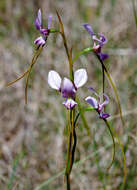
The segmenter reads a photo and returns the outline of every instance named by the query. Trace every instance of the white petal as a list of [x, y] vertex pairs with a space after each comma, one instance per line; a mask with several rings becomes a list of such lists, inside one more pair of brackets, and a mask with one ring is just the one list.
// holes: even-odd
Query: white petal
[[85, 69], [81, 69], [77, 70], [74, 74], [74, 83], [77, 89], [78, 88], [82, 86], [86, 83], [88, 78], [87, 73]]
[[48, 84], [49, 84], [51, 88], [58, 90], [60, 90], [61, 84], [61, 77], [60, 76], [56, 71], [52, 70], [51, 70], [48, 75]]
[[98, 107], [98, 103], [96, 99], [93, 97], [89, 96], [85, 99], [86, 101], [86, 102], [90, 104], [93, 108], [97, 109]]

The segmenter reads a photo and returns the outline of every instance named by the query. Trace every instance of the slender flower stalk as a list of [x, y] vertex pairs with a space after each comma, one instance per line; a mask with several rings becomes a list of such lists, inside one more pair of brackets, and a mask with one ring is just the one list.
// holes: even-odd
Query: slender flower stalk
[[111, 116], [110, 115], [110, 114], [103, 112], [104, 107], [109, 103], [109, 99], [107, 95], [105, 94], [102, 95], [105, 97], [105, 101], [101, 103], [101, 96], [98, 95], [95, 90], [91, 87], [89, 87], [89, 89], [97, 98], [97, 99], [93, 97], [89, 96], [86, 99], [85, 97], [86, 102], [90, 104], [92, 107], [93, 108], [97, 111], [98, 114], [100, 119], [103, 119], [109, 131], [112, 138], [113, 144], [113, 149], [112, 160], [108, 168], [106, 169], [109, 170], [112, 165], [114, 161], [115, 155], [115, 143], [114, 139], [113, 134], [109, 125], [106, 119]]

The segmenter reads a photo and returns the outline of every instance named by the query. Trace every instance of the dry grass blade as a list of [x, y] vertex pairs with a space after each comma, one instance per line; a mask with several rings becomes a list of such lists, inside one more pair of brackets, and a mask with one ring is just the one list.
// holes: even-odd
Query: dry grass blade
[[69, 52], [66, 39], [64, 30], [63, 23], [59, 14], [57, 10], [56, 9], [56, 13], [59, 21], [60, 27], [61, 32], [60, 32], [63, 39], [65, 50], [66, 48], [66, 53], [69, 61]]
[[27, 102], [28, 87], [28, 84], [31, 71], [39, 56], [43, 48], [44, 47], [41, 47], [36, 54], [32, 60], [32, 62], [28, 70], [28, 74], [26, 79], [25, 92], [25, 102], [27, 105], [28, 100]]
[[25, 76], [28, 72], [28, 70], [25, 72], [19, 77], [13, 81], [8, 83], [9, 84], [6, 84], [7, 87], [10, 86], [20, 80], [25, 77]]

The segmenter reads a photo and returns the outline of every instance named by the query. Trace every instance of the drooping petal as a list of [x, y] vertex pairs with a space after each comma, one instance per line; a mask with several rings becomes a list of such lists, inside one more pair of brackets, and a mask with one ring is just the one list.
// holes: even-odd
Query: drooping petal
[[102, 119], [106, 119], [106, 118], [110, 117], [110, 114], [106, 113], [100, 113], [99, 117]]
[[85, 99], [86, 101], [86, 102], [90, 104], [93, 108], [97, 109], [98, 107], [98, 103], [96, 99], [93, 97], [89, 96]]
[[40, 30], [42, 26], [41, 12], [40, 8], [38, 11], [38, 15], [37, 18], [36, 18], [34, 23], [37, 30]]
[[109, 57], [108, 54], [102, 53], [98, 53], [99, 56], [102, 61], [103, 61]]
[[48, 29], [50, 29], [52, 17], [50, 14], [48, 21]]
[[58, 90], [60, 90], [61, 86], [61, 81], [62, 81], [60, 76], [56, 71], [52, 70], [51, 70], [48, 75], [48, 83], [51, 88]]
[[42, 38], [41, 36], [37, 38], [34, 42], [34, 44], [41, 46], [45, 45], [46, 42], [45, 41], [43, 38], [43, 36]]
[[62, 83], [61, 90], [63, 98], [70, 98], [68, 97], [74, 98], [76, 91], [76, 90], [73, 84], [68, 78], [64, 78]]
[[88, 78], [87, 73], [85, 69], [80, 69], [76, 71], [75, 70], [74, 77], [74, 83], [76, 88], [78, 88], [82, 86], [86, 83]]
[[68, 109], [73, 109], [77, 104], [74, 100], [69, 98], [70, 99], [66, 99], [62, 104]]
[[83, 24], [84, 27], [91, 36], [95, 35], [94, 34], [92, 27], [88, 24]]
[[102, 95], [105, 97], [105, 101], [103, 103], [99, 105], [99, 110], [101, 113], [103, 109], [109, 102], [109, 97], [105, 94]]

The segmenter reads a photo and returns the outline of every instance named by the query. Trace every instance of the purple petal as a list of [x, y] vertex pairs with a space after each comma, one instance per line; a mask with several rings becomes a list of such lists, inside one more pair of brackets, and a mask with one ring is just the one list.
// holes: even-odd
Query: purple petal
[[99, 39], [98, 39], [96, 35], [92, 35], [94, 36], [92, 37], [94, 41], [96, 41], [100, 43], [101, 45], [102, 43], [103, 42]]
[[50, 29], [52, 17], [50, 14], [48, 21], [48, 29]]
[[39, 22], [38, 18], [36, 18], [34, 24], [37, 30], [40, 30], [41, 26]]
[[41, 14], [41, 10], [39, 8], [38, 13], [38, 15], [34, 23], [37, 30], [40, 30], [42, 23]]
[[68, 109], [72, 109], [78, 104], [72, 99], [66, 99], [63, 103], [64, 106]]
[[48, 83], [51, 88], [58, 90], [60, 90], [61, 86], [61, 77], [60, 76], [56, 71], [52, 70], [51, 70], [48, 75]]
[[103, 45], [107, 43], [108, 40], [107, 39], [104, 35], [105, 34], [99, 33], [100, 39], [103, 44]]
[[74, 98], [76, 91], [76, 90], [73, 84], [69, 79], [65, 78], [64, 77], [61, 88], [62, 96], [65, 98], [70, 98], [68, 97]]
[[108, 54], [102, 53], [98, 53], [99, 56], [102, 61], [103, 61], [109, 57]]
[[76, 71], [75, 70], [74, 77], [74, 83], [76, 88], [78, 88], [82, 86], [86, 83], [88, 78], [87, 73], [85, 69], [80, 69]]
[[43, 37], [39, 36], [41, 37], [38, 37], [34, 42], [34, 44], [41, 46], [45, 45], [45, 39], [44, 41]]
[[111, 116], [109, 115], [111, 114], [105, 113], [100, 113], [100, 116], [98, 116], [102, 119], [105, 119]]
[[40, 29], [40, 33], [45, 36], [48, 36], [49, 32], [49, 29]]
[[88, 24], [83, 24], [84, 27], [91, 36], [95, 35], [94, 34], [92, 27]]
[[86, 102], [90, 104], [93, 108], [97, 109], [98, 107], [98, 103], [96, 99], [93, 97], [89, 96], [85, 99], [86, 101]]
[[109, 97], [105, 94], [102, 95], [105, 97], [105, 101], [100, 105], [99, 106], [99, 111], [101, 112], [105, 106], [109, 103]]

